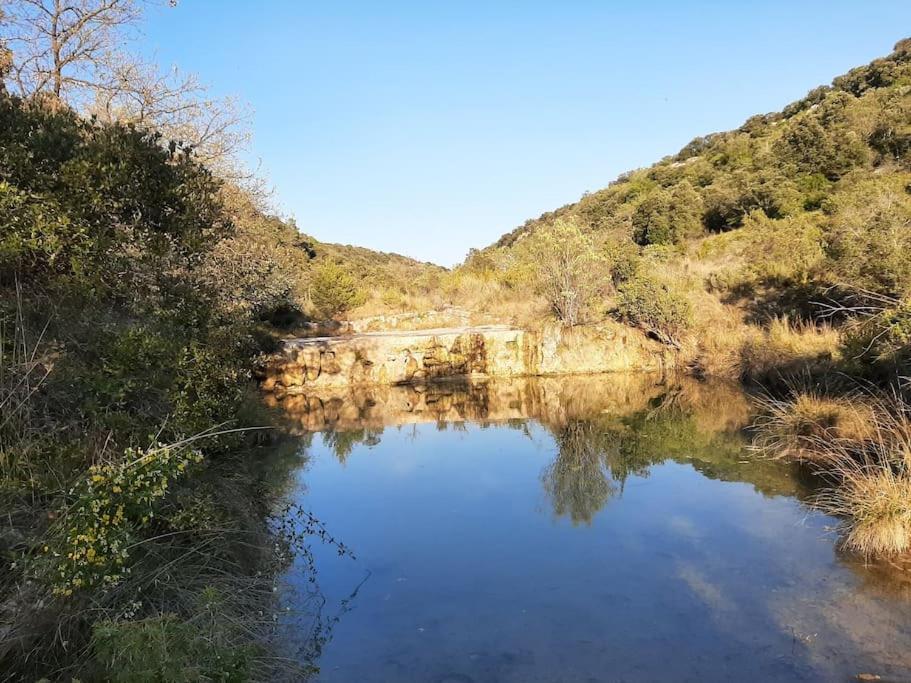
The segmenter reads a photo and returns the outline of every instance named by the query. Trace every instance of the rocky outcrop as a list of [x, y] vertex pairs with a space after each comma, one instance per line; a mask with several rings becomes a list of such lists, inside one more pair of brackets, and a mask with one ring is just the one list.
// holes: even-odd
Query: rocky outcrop
[[637, 371], [663, 372], [674, 365], [675, 357], [668, 349], [637, 331], [618, 323], [609, 322], [597, 326], [568, 328], [549, 326], [533, 331], [497, 326], [435, 329], [422, 331], [369, 333], [339, 337], [302, 338], [286, 341], [279, 352], [266, 360], [260, 371], [263, 389], [278, 395], [299, 394], [315, 388], [407, 384], [447, 378], [485, 378]]

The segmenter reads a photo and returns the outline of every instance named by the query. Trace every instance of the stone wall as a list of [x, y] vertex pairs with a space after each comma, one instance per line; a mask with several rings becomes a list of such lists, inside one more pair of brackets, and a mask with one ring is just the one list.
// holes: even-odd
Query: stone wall
[[405, 384], [445, 378], [508, 377], [634, 371], [662, 372], [674, 365], [675, 357], [667, 348], [625, 325], [610, 322], [595, 326], [568, 328], [550, 326], [534, 331], [498, 326], [456, 328], [403, 332], [390, 332], [289, 340], [285, 342], [280, 352], [267, 359], [260, 370], [263, 389], [278, 395], [299, 394], [315, 388]]

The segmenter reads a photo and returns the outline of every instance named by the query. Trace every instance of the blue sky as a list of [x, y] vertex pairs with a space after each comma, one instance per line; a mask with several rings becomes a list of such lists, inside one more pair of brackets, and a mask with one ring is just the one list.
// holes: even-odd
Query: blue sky
[[296, 218], [299, 228], [321, 240], [355, 244], [449, 265], [460, 262], [470, 247], [485, 246], [526, 219], [578, 199], [584, 191], [600, 189], [623, 171], [649, 164], [676, 151], [695, 136], [736, 127], [754, 113], [777, 110], [840, 73], [889, 52], [896, 41], [911, 34], [911, 1], [621, 2], [309, 2], [305, 0], [181, 0], [176, 8], [152, 10], [142, 39], [163, 65], [195, 72], [218, 93], [238, 95], [255, 109], [252, 161], [261, 165], [275, 188], [279, 210]]

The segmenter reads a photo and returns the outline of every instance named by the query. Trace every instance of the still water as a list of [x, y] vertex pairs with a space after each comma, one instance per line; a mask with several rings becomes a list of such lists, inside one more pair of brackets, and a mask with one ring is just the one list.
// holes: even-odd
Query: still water
[[317, 515], [356, 555], [341, 557], [329, 544], [314, 547], [317, 584], [302, 559], [285, 576], [289, 634], [311, 634], [316, 618], [324, 638], [317, 644], [318, 681], [472, 683], [639, 681], [848, 681], [863, 673], [891, 681], [911, 681], [911, 584], [891, 567], [868, 566], [837, 551], [836, 520], [809, 507], [812, 483], [794, 467], [755, 459], [745, 448], [743, 429], [750, 420], [750, 404], [737, 388], [721, 384], [661, 382], [655, 377], [618, 375], [572, 379], [544, 379], [483, 384], [392, 388], [285, 399], [283, 423], [307, 453], [289, 498]]

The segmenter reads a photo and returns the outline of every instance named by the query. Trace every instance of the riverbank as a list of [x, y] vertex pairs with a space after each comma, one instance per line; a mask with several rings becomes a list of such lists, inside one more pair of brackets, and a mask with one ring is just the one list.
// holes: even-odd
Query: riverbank
[[258, 428], [267, 423], [258, 400], [250, 402], [250, 368], [256, 355], [270, 349], [271, 337], [262, 332], [262, 318], [286, 300], [285, 289], [274, 290], [256, 274], [275, 271], [268, 254], [244, 258], [243, 287], [230, 256], [248, 222], [248, 201], [195, 160], [191, 150], [162, 144], [158, 134], [132, 126], [86, 120], [57, 101], [22, 101], [0, 91], [0, 400], [0, 624], [0, 678], [12, 680], [226, 680], [267, 679], [279, 660], [269, 648], [275, 603], [272, 580], [302, 536], [283, 537], [268, 519], [288, 469], [260, 470], [253, 465], [281, 446]]

